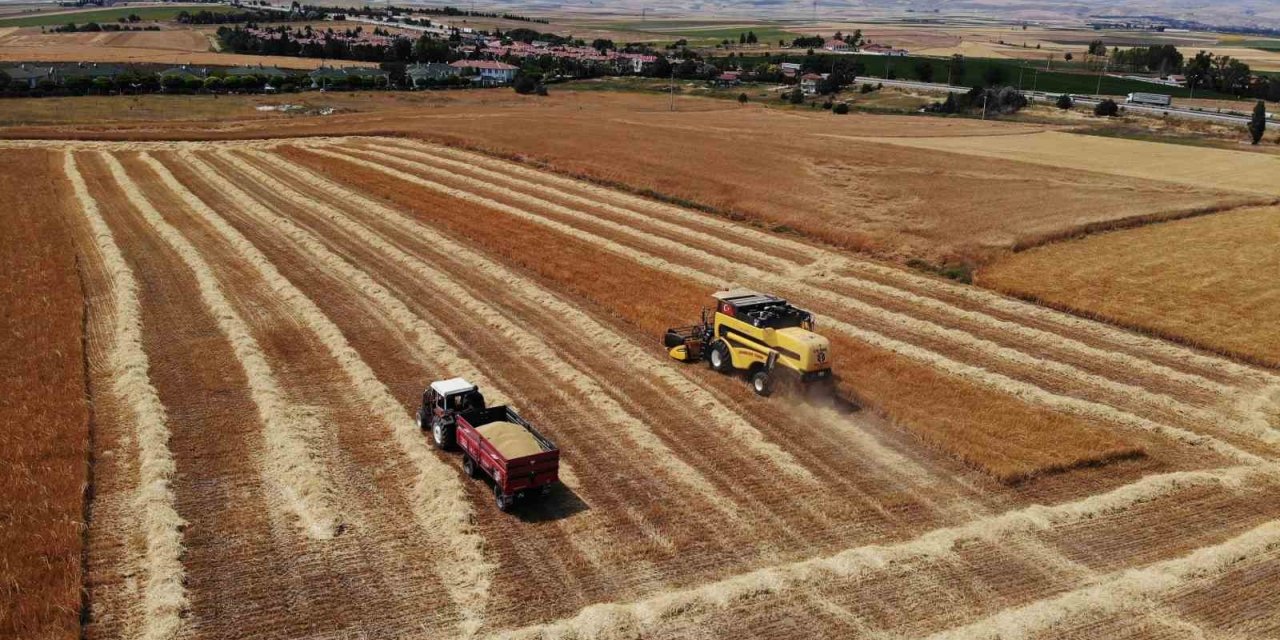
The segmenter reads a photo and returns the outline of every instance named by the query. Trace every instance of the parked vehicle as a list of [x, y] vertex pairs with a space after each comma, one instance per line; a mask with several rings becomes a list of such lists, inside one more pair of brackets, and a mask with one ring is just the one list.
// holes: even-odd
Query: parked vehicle
[[433, 382], [426, 391], [418, 415], [419, 426], [425, 431], [429, 430], [435, 446], [447, 450], [456, 447], [462, 451], [464, 472], [473, 479], [486, 475], [492, 480], [496, 505], [502, 511], [507, 512], [519, 501], [547, 493], [558, 480], [559, 448], [507, 405], [486, 407], [484, 397], [476, 386], [461, 378]]
[[1139, 92], [1137, 93], [1129, 93], [1126, 98], [1126, 103], [1133, 104], [1141, 104], [1166, 107], [1170, 106], [1172, 102], [1172, 97], [1164, 94], [1144, 93]]

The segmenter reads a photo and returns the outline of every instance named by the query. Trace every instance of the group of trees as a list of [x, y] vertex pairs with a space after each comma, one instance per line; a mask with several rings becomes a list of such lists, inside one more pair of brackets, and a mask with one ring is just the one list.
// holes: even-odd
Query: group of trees
[[[359, 26], [355, 32], [339, 34], [330, 29], [322, 32], [314, 31], [309, 24], [297, 31], [285, 26], [271, 27], [265, 30], [271, 35], [264, 37], [251, 30], [254, 26], [250, 24], [244, 28], [221, 26], [216, 32], [223, 49], [231, 52], [258, 55], [275, 55], [375, 62], [445, 62], [452, 53], [444, 53], [445, 59], [416, 59], [415, 54], [420, 50], [409, 38], [397, 38], [385, 45], [352, 38], [359, 33]], [[458, 55], [451, 59], [457, 59], [462, 56]], [[310, 41], [316, 38], [320, 41]]]
[[52, 32], [65, 33], [88, 32], [111, 32], [134, 31], [159, 31], [160, 27], [155, 25], [139, 26], [132, 26], [127, 24], [113, 23], [102, 24], [95, 22], [91, 22], [80, 25], [74, 23], [70, 23], [52, 28]]
[[175, 20], [180, 23], [197, 25], [220, 24], [235, 24], [262, 21], [269, 21], [274, 22], [306, 19], [303, 15], [291, 13], [287, 14], [254, 10], [226, 12], [214, 12], [206, 10], [201, 10], [193, 13], [184, 10], [176, 16]]
[[1117, 47], [1112, 50], [1109, 62], [1109, 66], [1114, 69], [1126, 69], [1136, 72], [1153, 72], [1164, 76], [1183, 68], [1184, 56], [1174, 45], [1158, 45], [1148, 47], [1138, 47], [1122, 50]]
[[965, 94], [948, 93], [947, 99], [932, 104], [925, 109], [929, 112], [947, 114], [964, 114], [978, 112], [987, 115], [1010, 115], [1028, 106], [1028, 99], [1016, 88], [1007, 86], [998, 87], [975, 87]]

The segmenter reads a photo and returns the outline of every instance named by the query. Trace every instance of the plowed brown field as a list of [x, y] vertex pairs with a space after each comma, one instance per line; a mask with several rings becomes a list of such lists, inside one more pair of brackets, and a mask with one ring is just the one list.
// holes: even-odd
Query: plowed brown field
[[[237, 142], [21, 143], [49, 148], [69, 188], [62, 215], [86, 266], [90, 345], [104, 354], [89, 374], [98, 412], [95, 508], [88, 532], [88, 638], [427, 637], [608, 638], [665, 637], [1047, 637], [1087, 629], [1118, 636], [1151, 628], [1200, 632], [1275, 629], [1275, 596], [1255, 584], [1274, 575], [1280, 540], [1280, 437], [1262, 398], [1280, 379], [1267, 370], [727, 220], [456, 148], [391, 138], [353, 137]], [[655, 337], [667, 326], [691, 321], [711, 290], [731, 284], [779, 291], [815, 312], [834, 344], [843, 402], [754, 396], [742, 380], [668, 360]], [[465, 478], [456, 455], [431, 449], [411, 418], [425, 383], [456, 374], [481, 382], [491, 401], [511, 402], [563, 448], [563, 487], [507, 515], [495, 510], [485, 484]]]

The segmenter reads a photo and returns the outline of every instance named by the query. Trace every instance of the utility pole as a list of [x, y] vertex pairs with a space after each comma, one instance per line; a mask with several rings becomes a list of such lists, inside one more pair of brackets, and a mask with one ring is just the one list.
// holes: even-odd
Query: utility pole
[[1038, 85], [1038, 69], [1033, 69], [1033, 93], [1035, 92]]
[[676, 66], [673, 64], [671, 67], [671, 80], [669, 90], [670, 88], [670, 101], [669, 110], [674, 112], [674, 91], [675, 85], [674, 83]]
[[984, 90], [983, 101], [983, 110], [981, 119], [985, 121], [987, 113], [988, 100], [989, 96], [989, 90]]
[[1019, 70], [1019, 77], [1018, 88], [1021, 92], [1023, 85], [1023, 75], [1025, 70], [1024, 66], [1020, 65]]
[[1100, 72], [1098, 79], [1097, 91], [1095, 95], [1101, 97], [1101, 84], [1107, 68], [1107, 63], [1110, 61], [1104, 60], [1104, 66]]

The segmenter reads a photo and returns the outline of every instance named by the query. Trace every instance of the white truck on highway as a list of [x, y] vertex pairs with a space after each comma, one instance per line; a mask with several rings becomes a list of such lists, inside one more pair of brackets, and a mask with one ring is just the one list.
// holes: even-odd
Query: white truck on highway
[[1129, 93], [1126, 98], [1126, 103], [1131, 104], [1141, 104], [1165, 107], [1171, 106], [1172, 98], [1168, 95], [1162, 94], [1135, 92], [1137, 93]]

